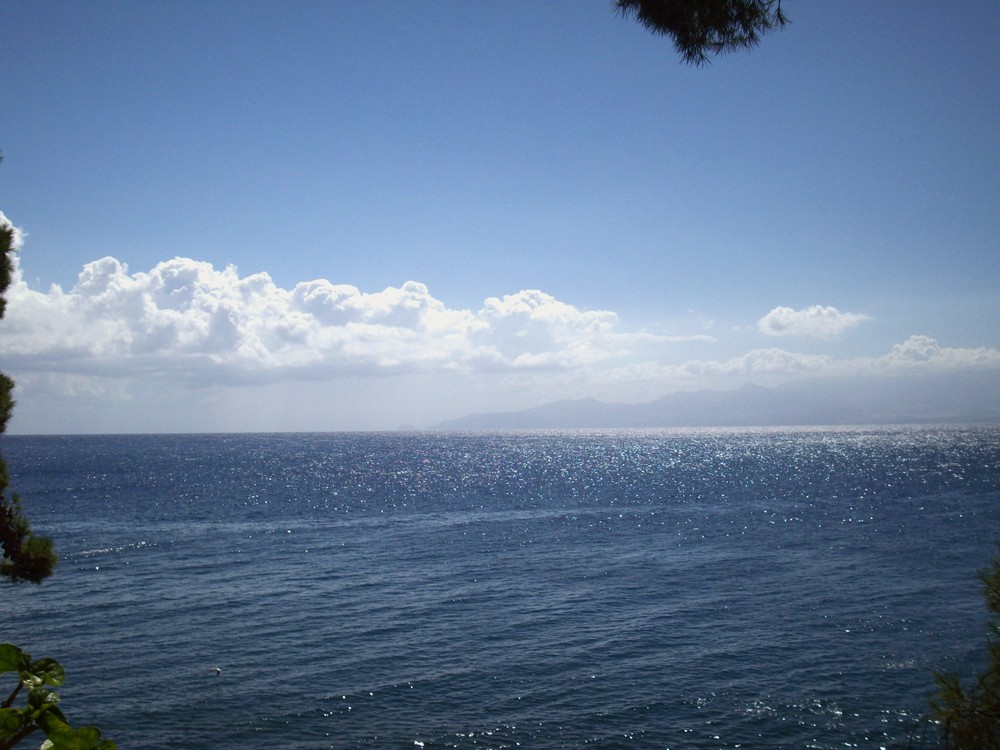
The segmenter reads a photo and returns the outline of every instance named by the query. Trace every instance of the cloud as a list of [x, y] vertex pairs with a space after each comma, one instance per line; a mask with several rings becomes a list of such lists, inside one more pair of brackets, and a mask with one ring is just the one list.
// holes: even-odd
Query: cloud
[[56, 284], [47, 292], [32, 290], [16, 270], [0, 350], [11, 367], [23, 372], [63, 372], [115, 377], [148, 374], [169, 374], [193, 382], [263, 382], [290, 377], [323, 379], [341, 373], [378, 374], [425, 369], [460, 371], [501, 371], [578, 368], [628, 354], [636, 346], [672, 340], [651, 334], [621, 332], [617, 315], [609, 311], [580, 309], [535, 289], [487, 299], [479, 311], [448, 308], [417, 281], [367, 294], [353, 286], [321, 280], [298, 283], [291, 291], [278, 287], [265, 272], [241, 277], [233, 266], [220, 270], [207, 263], [179, 257], [158, 264], [148, 272], [131, 273], [118, 259], [107, 257], [86, 264], [68, 293]]
[[798, 311], [788, 307], [776, 307], [757, 322], [757, 327], [760, 332], [769, 336], [797, 336], [827, 338], [838, 336], [847, 330], [869, 319], [868, 315], [838, 311], [836, 307], [814, 305]]
[[678, 367], [678, 372], [691, 376], [733, 376], [780, 375], [818, 373], [830, 368], [834, 361], [831, 357], [824, 355], [795, 353], [777, 348], [751, 350], [746, 354], [723, 361], [688, 361]]
[[825, 375], [843, 376], [866, 375], [898, 375], [919, 372], [943, 372], [970, 369], [1000, 367], [1000, 351], [986, 347], [970, 348], [943, 348], [935, 339], [922, 335], [913, 335], [903, 342], [892, 346], [889, 352], [881, 356], [838, 359], [826, 355], [796, 353], [776, 348], [758, 349], [723, 362], [687, 362], [679, 367], [679, 371], [700, 375]]
[[606, 369], [593, 380], [610, 395], [620, 394], [627, 384], [635, 391], [641, 388], [650, 398], [678, 389], [697, 387], [712, 388], [747, 382], [771, 383], [815, 377], [891, 376], [940, 373], [989, 368], [1000, 369], [1000, 350], [985, 347], [971, 348], [944, 348], [933, 338], [915, 334], [903, 342], [892, 346], [886, 354], [872, 357], [836, 358], [828, 355], [797, 353], [778, 348], [755, 349], [739, 356], [723, 360], [690, 360], [677, 364], [641, 362]]
[[742, 356], [723, 362], [689, 362], [682, 366], [683, 370], [709, 374], [728, 375], [736, 374], [757, 375], [798, 375], [810, 374], [843, 376], [884, 374], [888, 375], [911, 374], [917, 372], [942, 372], [968, 369], [1000, 367], [1000, 351], [984, 347], [972, 348], [943, 348], [935, 339], [921, 335], [913, 335], [903, 342], [892, 346], [889, 352], [881, 356], [838, 359], [825, 355], [795, 353], [775, 348], [754, 350]]
[[[475, 374], [495, 376], [528, 387], [584, 395], [600, 390], [608, 397], [655, 395], [686, 387], [722, 387], [741, 382], [770, 382], [811, 376], [878, 375], [1000, 366], [1000, 351], [987, 348], [949, 348], [926, 336], [915, 335], [879, 356], [840, 360], [822, 353], [801, 353], [775, 347], [757, 349], [728, 358], [663, 363], [664, 346], [680, 341], [716, 342], [710, 335], [667, 336], [625, 330], [612, 310], [583, 310], [536, 289], [486, 299], [478, 310], [449, 308], [415, 280], [374, 292], [320, 279], [281, 289], [265, 272], [242, 276], [232, 266], [219, 270], [208, 263], [178, 257], [135, 274], [116, 258], [107, 257], [86, 264], [69, 292], [57, 285], [44, 292], [28, 287], [16, 265], [0, 336], [0, 356], [22, 384], [92, 388], [117, 393], [119, 381], [174, 383], [184, 386], [230, 386], [401, 374]], [[797, 312], [779, 307], [767, 316], [773, 323], [784, 318], [786, 330], [834, 332], [865, 317], [816, 306]]]
[[914, 335], [902, 343], [894, 345], [887, 354], [866, 363], [874, 373], [888, 372], [893, 373], [931, 370], [938, 371], [1000, 367], [1000, 351], [988, 347], [966, 348], [956, 348], [942, 347], [935, 339], [921, 335]]

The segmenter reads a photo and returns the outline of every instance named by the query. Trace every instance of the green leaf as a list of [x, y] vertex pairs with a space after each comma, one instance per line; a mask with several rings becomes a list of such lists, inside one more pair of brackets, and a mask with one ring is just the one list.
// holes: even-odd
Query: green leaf
[[[108, 750], [107, 740], [100, 740], [100, 730], [93, 726], [83, 726], [78, 729], [74, 729], [66, 722], [52, 716], [47, 716], [44, 721], [40, 723], [47, 736], [47, 741], [42, 745], [53, 750]], [[111, 743], [110, 749], [114, 749], [114, 743]]]
[[24, 712], [18, 709], [10, 708], [0, 709], [0, 739], [9, 739], [19, 732], [25, 724]]
[[55, 710], [60, 698], [54, 691], [39, 687], [34, 687], [29, 691], [27, 700], [28, 708], [28, 712], [31, 719], [40, 723], [44, 714], [51, 711]]
[[50, 658], [43, 658], [32, 663], [29, 668], [21, 673], [22, 680], [29, 686], [34, 686], [46, 684], [56, 686], [61, 686], [65, 679], [65, 671], [59, 662]]
[[6, 643], [0, 644], [0, 673], [12, 671], [21, 671], [30, 661], [30, 657], [18, 647], [12, 644]]

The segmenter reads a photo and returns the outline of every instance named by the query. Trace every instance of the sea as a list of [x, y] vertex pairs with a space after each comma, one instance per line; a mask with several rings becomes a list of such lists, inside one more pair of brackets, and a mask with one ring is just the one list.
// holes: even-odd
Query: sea
[[937, 670], [972, 676], [985, 665], [988, 616], [977, 575], [997, 555], [1000, 536], [1000, 426], [621, 431], [44, 436], [3, 436], [0, 447], [34, 530], [53, 538], [62, 562], [43, 584], [0, 585], [0, 639], [63, 663], [62, 709], [74, 725], [95, 724], [122, 749], [371, 748], [651, 748], [661, 749], [934, 747], [934, 727], [923, 722]]

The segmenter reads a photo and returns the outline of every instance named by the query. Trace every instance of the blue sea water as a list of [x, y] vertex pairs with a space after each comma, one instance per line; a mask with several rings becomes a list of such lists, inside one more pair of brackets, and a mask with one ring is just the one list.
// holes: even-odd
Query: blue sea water
[[0, 603], [0, 638], [61, 661], [68, 671], [62, 706], [72, 722], [97, 724], [123, 748], [778, 748], [905, 748], [933, 688], [933, 670], [981, 668], [987, 618], [975, 574], [993, 558], [1000, 535], [1000, 427], [582, 432], [499, 434], [326, 434], [4, 437], [0, 445], [35, 530], [54, 537], [63, 561], [43, 585], [4, 586]]

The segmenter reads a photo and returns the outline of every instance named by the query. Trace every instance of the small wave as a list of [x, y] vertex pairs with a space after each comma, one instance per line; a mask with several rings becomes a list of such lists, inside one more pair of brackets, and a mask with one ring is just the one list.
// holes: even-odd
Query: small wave
[[111, 554], [123, 552], [132, 549], [139, 549], [144, 547], [151, 546], [147, 541], [138, 542], [112, 547], [80, 551], [76, 554], [81, 557], [91, 557], [101, 555]]

